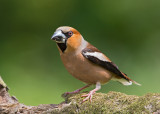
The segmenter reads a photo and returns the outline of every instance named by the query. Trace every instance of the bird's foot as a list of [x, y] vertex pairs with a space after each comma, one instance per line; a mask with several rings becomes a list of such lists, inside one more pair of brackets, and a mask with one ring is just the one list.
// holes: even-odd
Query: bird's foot
[[92, 98], [94, 93], [95, 93], [95, 90], [93, 90], [91, 91], [87, 94], [86, 95], [82, 95], [81, 97], [85, 97], [87, 98], [83, 99], [82, 103], [88, 100], [89, 98], [90, 102], [92, 102]]
[[101, 88], [101, 86], [100, 82], [97, 82], [96, 84], [96, 88], [92, 90], [87, 94], [86, 95], [82, 95], [81, 97], [85, 97], [87, 98], [83, 99], [82, 103], [89, 99], [91, 103], [92, 101], [93, 94]]

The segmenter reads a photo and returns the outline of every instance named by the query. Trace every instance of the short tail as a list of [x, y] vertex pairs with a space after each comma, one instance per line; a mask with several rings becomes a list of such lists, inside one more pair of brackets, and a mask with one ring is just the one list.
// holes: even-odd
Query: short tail
[[132, 83], [136, 84], [136, 85], [140, 86], [142, 85], [133, 80], [129, 80], [129, 81], [125, 79], [122, 78], [120, 79], [113, 78], [112, 80], [117, 81], [123, 84], [124, 85], [129, 86], [127, 85], [132, 85]]
[[137, 81], [132, 80], [133, 83], [139, 86], [140, 86], [142, 85], [136, 82]]
[[124, 85], [126, 84], [124, 83], [128, 83], [126, 82], [131, 83], [130, 85], [132, 85], [132, 83], [136, 84], [136, 85], [140, 86], [142, 85], [133, 80], [128, 77], [125, 73], [121, 72], [125, 77], [126, 79], [123, 80], [125, 81], [119, 81]]
[[142, 85], [133, 80], [129, 78], [126, 74], [121, 72], [125, 78], [119, 78], [121, 79], [116, 78], [112, 78], [112, 80], [117, 81], [123, 84], [124, 85], [129, 86], [127, 85], [132, 85], [132, 83], [136, 84], [136, 85], [140, 86]]

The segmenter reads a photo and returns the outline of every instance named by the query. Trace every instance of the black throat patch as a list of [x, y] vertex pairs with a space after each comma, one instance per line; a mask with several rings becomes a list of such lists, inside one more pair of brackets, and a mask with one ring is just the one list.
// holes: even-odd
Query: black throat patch
[[67, 47], [66, 43], [57, 43], [58, 47], [60, 48], [63, 53], [65, 52], [63, 51], [65, 51]]
[[[67, 46], [67, 42], [68, 38], [69, 38], [73, 35], [73, 32], [72, 31], [68, 31], [71, 32], [72, 32], [72, 35], [68, 35], [68, 32], [66, 33], [62, 33], [66, 36], [65, 43], [57, 43], [58, 47], [60, 48], [63, 53], [64, 53], [65, 49], [66, 51]], [[63, 31], [62, 30], [62, 32], [63, 32]]]

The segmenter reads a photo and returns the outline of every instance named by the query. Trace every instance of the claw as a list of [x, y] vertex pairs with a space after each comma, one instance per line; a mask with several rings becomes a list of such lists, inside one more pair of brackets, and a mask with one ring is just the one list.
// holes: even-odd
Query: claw
[[94, 93], [95, 93], [95, 90], [93, 90], [91, 91], [87, 94], [85, 95], [80, 96], [82, 97], [86, 97], [84, 100], [83, 98], [83, 102], [87, 101], [89, 98], [90, 102], [92, 102], [92, 98]]
[[87, 94], [83, 95], [80, 97], [87, 97], [89, 95]]
[[88, 98], [91, 103], [92, 101], [93, 94], [101, 88], [101, 85], [98, 81], [96, 84], [96, 88], [92, 90], [87, 94], [86, 95], [82, 95], [81, 97], [85, 97], [87, 98], [83, 99], [82, 103], [88, 100]]

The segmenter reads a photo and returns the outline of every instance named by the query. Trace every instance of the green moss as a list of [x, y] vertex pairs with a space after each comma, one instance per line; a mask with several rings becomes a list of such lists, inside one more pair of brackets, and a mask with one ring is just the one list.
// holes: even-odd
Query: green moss
[[90, 113], [94, 114], [101, 113], [105, 113], [109, 114], [112, 113], [119, 114], [134, 113], [138, 114], [143, 113], [152, 113], [157, 111], [160, 110], [160, 94], [154, 94], [156, 93], [151, 94], [151, 93], [141, 97], [133, 95], [128, 95], [118, 92], [110, 92], [106, 94], [100, 93], [98, 93], [94, 94], [91, 104], [89, 101], [82, 103], [83, 98], [80, 96], [86, 94], [86, 93], [75, 94], [70, 96], [68, 96], [65, 98], [65, 102], [67, 103], [62, 103], [62, 106], [58, 109], [51, 110], [53, 111], [51, 112], [58, 113], [69, 113], [73, 114]]

